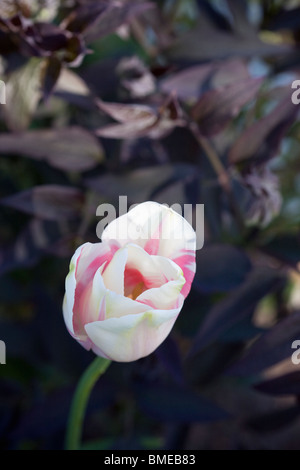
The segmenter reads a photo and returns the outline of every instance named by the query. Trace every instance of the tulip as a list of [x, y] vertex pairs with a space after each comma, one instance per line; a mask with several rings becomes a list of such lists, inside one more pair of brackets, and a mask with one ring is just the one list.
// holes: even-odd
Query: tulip
[[85, 243], [77, 249], [70, 263], [70, 271], [66, 279], [66, 292], [63, 305], [64, 320], [69, 333], [85, 348], [106, 359], [121, 362], [130, 362], [149, 355], [163, 342], [170, 332], [183, 306], [184, 301], [190, 290], [195, 272], [195, 257], [196, 235], [192, 227], [183, 217], [167, 206], [152, 202], [145, 202], [134, 207], [126, 214], [116, 219], [107, 226], [102, 235], [100, 243]]

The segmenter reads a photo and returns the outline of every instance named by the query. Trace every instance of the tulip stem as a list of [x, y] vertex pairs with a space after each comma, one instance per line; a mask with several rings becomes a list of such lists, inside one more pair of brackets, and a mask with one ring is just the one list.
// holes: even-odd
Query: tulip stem
[[90, 395], [93, 388], [98, 379], [102, 376], [110, 364], [110, 360], [97, 356], [84, 373], [78, 383], [71, 405], [66, 435], [66, 450], [80, 450], [80, 443], [85, 412]]

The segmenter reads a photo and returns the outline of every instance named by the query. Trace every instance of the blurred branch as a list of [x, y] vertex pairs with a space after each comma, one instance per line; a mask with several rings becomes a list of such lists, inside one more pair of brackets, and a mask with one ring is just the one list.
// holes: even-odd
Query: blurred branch
[[243, 218], [237, 205], [235, 199], [232, 189], [230, 178], [226, 169], [214, 148], [210, 142], [208, 138], [204, 137], [200, 132], [196, 123], [192, 122], [189, 127], [192, 133], [200, 146], [206, 155], [212, 166], [218, 178], [219, 183], [228, 197], [233, 214], [235, 215], [236, 221], [242, 234], [244, 232], [245, 226]]

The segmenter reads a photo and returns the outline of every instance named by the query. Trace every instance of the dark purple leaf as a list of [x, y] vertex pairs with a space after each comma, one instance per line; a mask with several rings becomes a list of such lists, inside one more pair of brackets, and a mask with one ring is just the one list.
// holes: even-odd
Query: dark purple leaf
[[124, 123], [130, 122], [135, 123], [145, 120], [146, 122], [150, 121], [152, 123], [157, 119], [157, 115], [154, 109], [149, 106], [145, 105], [135, 104], [111, 103], [106, 103], [100, 100], [97, 100], [97, 103], [101, 111], [102, 111], [112, 118], [119, 122]]
[[89, 43], [103, 37], [113, 33], [124, 24], [128, 22], [137, 15], [155, 7], [154, 3], [148, 2], [140, 2], [133, 0], [122, 2], [113, 0], [109, 2], [109, 6], [98, 18], [97, 22], [85, 32], [85, 36], [87, 43]]
[[102, 147], [94, 135], [82, 128], [78, 127], [68, 127], [70, 128], [40, 130], [24, 132], [18, 135], [4, 134], [0, 134], [0, 153], [6, 155], [12, 155], [19, 154], [37, 160], [44, 160], [48, 163], [56, 168], [67, 171], [85, 171], [93, 168], [103, 161], [104, 156]]
[[158, 119], [157, 113], [150, 107], [143, 105], [133, 105], [113, 103], [106, 103], [98, 101], [98, 103], [101, 110], [114, 119], [122, 124], [114, 124], [105, 126], [97, 130], [97, 135], [107, 138], [122, 139], [131, 139], [140, 137], [149, 133], [154, 125], [157, 123]]
[[298, 7], [290, 9], [286, 9], [281, 7], [275, 16], [269, 20], [268, 25], [268, 30], [275, 31], [286, 30], [290, 30], [299, 31], [299, 22], [300, 8]]
[[293, 372], [258, 383], [254, 385], [255, 390], [256, 390], [269, 395], [278, 396], [293, 395], [300, 396], [300, 371], [298, 370]]
[[45, 185], [43, 186], [39, 186], [5, 198], [0, 200], [1, 204], [21, 211], [35, 216], [45, 220], [63, 220], [72, 219], [78, 217], [83, 207], [84, 197], [83, 193], [77, 188], [66, 187], [57, 185]]
[[290, 315], [286, 318], [282, 320], [264, 334], [260, 336], [258, 340], [247, 351], [244, 357], [242, 358], [229, 369], [230, 374], [246, 376], [257, 374], [279, 362], [292, 356], [293, 351], [292, 347], [292, 343], [300, 338], [300, 313], [297, 312]]
[[260, 247], [261, 250], [269, 255], [294, 268], [294, 269], [298, 268], [300, 257], [300, 236], [294, 235], [287, 234], [278, 236], [264, 245]]
[[43, 73], [43, 79], [42, 84], [43, 96], [44, 100], [47, 100], [52, 93], [59, 78], [61, 72], [62, 66], [61, 61], [54, 57], [50, 57], [52, 58], [47, 59]]
[[185, 122], [178, 103], [172, 96], [158, 109], [149, 106], [133, 104], [105, 103], [101, 101], [98, 102], [100, 109], [121, 124], [115, 124], [104, 126], [96, 131], [97, 135], [107, 138], [118, 139], [136, 139], [146, 136], [155, 139], [159, 139], [166, 136], [177, 126], [185, 126]]
[[249, 72], [244, 61], [237, 59], [231, 59], [226, 61], [208, 63], [186, 68], [165, 78], [162, 79], [159, 85], [160, 90], [168, 94], [175, 93], [180, 99], [189, 100], [193, 100], [197, 99], [208, 89], [216, 89], [233, 83], [239, 81], [249, 79]]
[[262, 163], [275, 156], [283, 138], [295, 120], [299, 109], [293, 104], [290, 95], [281, 101], [270, 113], [256, 122], [245, 130], [237, 140], [229, 152], [229, 160], [231, 164], [235, 164], [241, 162], [249, 160]]
[[42, 50], [52, 52], [62, 49], [66, 48], [67, 45], [68, 35], [65, 31], [58, 26], [54, 25], [50, 23], [44, 23], [35, 23], [33, 28], [34, 38], [38, 47]]
[[300, 406], [295, 405], [286, 408], [273, 411], [260, 415], [255, 416], [245, 422], [245, 425], [252, 430], [256, 432], [267, 433], [273, 433], [277, 430], [281, 432], [284, 427], [291, 425], [294, 421], [298, 419], [300, 414]]
[[234, 32], [238, 34], [242, 37], [250, 37], [255, 35], [255, 29], [249, 20], [248, 9], [248, 0], [226, 0], [233, 18], [233, 28]]
[[284, 281], [284, 277], [278, 273], [269, 269], [257, 268], [249, 273], [243, 284], [230, 294], [223, 300], [216, 304], [206, 316], [196, 336], [190, 352], [192, 356], [212, 342], [219, 339], [230, 329], [239, 322], [246, 318], [250, 318], [259, 301], [263, 299], [268, 294], [277, 289]]
[[183, 387], [174, 386], [164, 386], [159, 384], [139, 383], [134, 385], [136, 399], [138, 404], [145, 413], [149, 414], [150, 417], [158, 420], [176, 423], [195, 422], [206, 422], [223, 420], [228, 417], [226, 412], [205, 398], [191, 390]]
[[205, 14], [201, 14], [195, 26], [192, 30], [181, 34], [169, 50], [168, 53], [171, 59], [181, 60], [195, 62], [220, 59], [231, 57], [259, 57], [283, 54], [292, 51], [291, 45], [280, 45], [263, 42], [259, 37], [257, 32], [254, 27], [252, 31], [248, 28], [245, 35], [241, 35], [233, 31], [221, 29], [215, 25], [207, 18]]
[[97, 1], [99, 2], [90, 3], [87, 5], [83, 5], [76, 9], [72, 11], [70, 15], [63, 21], [62, 26], [69, 31], [76, 33], [81, 33], [99, 21], [101, 21], [101, 17], [103, 16], [104, 12], [110, 8], [108, 2], [102, 1]]
[[187, 180], [195, 175], [196, 169], [193, 165], [178, 164], [176, 165], [160, 165], [144, 168], [121, 174], [108, 173], [102, 176], [97, 177], [93, 177], [86, 179], [86, 185], [93, 190], [102, 195], [117, 201], [120, 195], [124, 195], [128, 196], [128, 204], [138, 203], [152, 199], [154, 194], [158, 188], [163, 189], [174, 182]]
[[176, 342], [170, 335], [155, 352], [155, 354], [160, 362], [162, 363], [166, 370], [170, 375], [179, 385], [184, 383], [184, 377], [181, 359], [179, 350]]
[[250, 260], [244, 251], [233, 246], [224, 244], [207, 244], [202, 249], [197, 251], [196, 258], [198, 269], [197, 269], [193, 285], [198, 291], [206, 293], [217, 292], [225, 292], [234, 289], [244, 282], [251, 269], [251, 264]]
[[193, 108], [192, 113], [193, 118], [197, 121], [200, 131], [203, 135], [210, 136], [222, 131], [227, 124], [240, 113], [241, 109], [249, 102], [255, 98], [261, 86], [262, 79], [249, 78], [248, 79], [237, 82], [221, 88], [209, 91], [202, 96]]
[[[10, 245], [6, 247], [2, 247], [0, 251], [0, 275], [13, 270], [21, 268], [27, 268], [35, 265], [45, 253], [51, 252], [53, 255], [61, 257], [70, 257], [74, 251], [74, 239], [76, 232], [66, 221], [55, 222], [45, 221], [38, 219], [32, 219], [24, 229]], [[61, 249], [56, 249], [57, 243]], [[64, 248], [62, 245], [64, 240]]]

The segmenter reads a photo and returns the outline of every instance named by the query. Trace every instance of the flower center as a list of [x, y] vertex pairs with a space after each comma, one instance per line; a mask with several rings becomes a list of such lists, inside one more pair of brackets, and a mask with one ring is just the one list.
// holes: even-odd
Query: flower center
[[126, 297], [132, 298], [130, 299], [136, 300], [136, 298], [146, 290], [146, 287], [144, 283], [142, 282], [141, 282], [136, 285], [131, 293]]
[[147, 289], [147, 288], [144, 277], [137, 269], [133, 269], [128, 267], [125, 268], [124, 277], [124, 292], [125, 296], [130, 298], [134, 300]]

